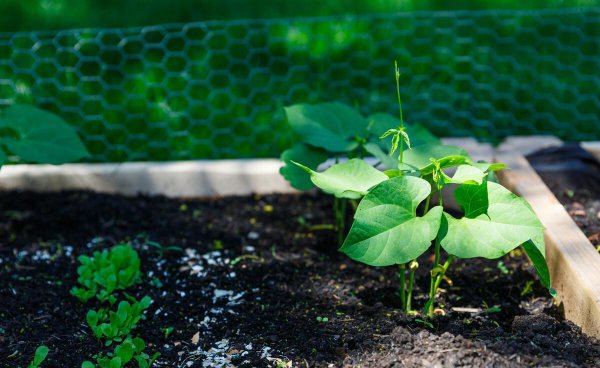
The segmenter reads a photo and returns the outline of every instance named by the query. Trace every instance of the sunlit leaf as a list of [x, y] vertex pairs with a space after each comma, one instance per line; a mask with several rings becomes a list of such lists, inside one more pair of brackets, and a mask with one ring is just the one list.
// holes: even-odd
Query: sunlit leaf
[[280, 168], [280, 172], [283, 177], [290, 182], [291, 186], [299, 190], [307, 190], [314, 187], [309, 174], [303, 169], [292, 163], [292, 161], [301, 162], [309, 168], [315, 170], [323, 162], [327, 159], [327, 154], [325, 150], [315, 147], [300, 143], [295, 145], [281, 154], [281, 160], [285, 162], [285, 166]]
[[358, 199], [365, 195], [370, 188], [388, 179], [387, 175], [359, 159], [352, 159], [344, 163], [334, 165], [323, 172], [317, 172], [301, 164], [297, 163], [295, 164], [307, 171], [310, 175], [312, 182], [326, 193], [332, 194], [340, 198]]
[[428, 249], [438, 232], [442, 213], [442, 207], [434, 207], [424, 217], [417, 217], [416, 210], [420, 203], [425, 200], [431, 191], [431, 187], [428, 182], [419, 178], [405, 176], [393, 178], [383, 182], [372, 189], [362, 200], [358, 206], [350, 232], [340, 250], [353, 259], [374, 266], [383, 266], [406, 263], [416, 258]]

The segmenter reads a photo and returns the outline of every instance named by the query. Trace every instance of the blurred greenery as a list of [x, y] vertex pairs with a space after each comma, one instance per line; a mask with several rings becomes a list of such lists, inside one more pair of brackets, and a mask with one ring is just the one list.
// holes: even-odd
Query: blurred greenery
[[600, 6], [600, 0], [414, 0], [262, 0], [258, 1], [246, 0], [127, 0], [1, 0], [0, 5], [0, 31], [20, 31], [90, 27], [98, 28], [139, 26], [164, 23], [229, 19], [289, 17], [298, 16], [336, 15], [429, 10], [451, 10], [466, 9], [470, 10], [493, 9], [531, 9]]
[[[396, 59], [401, 67], [405, 115], [410, 122], [423, 124], [440, 136], [470, 136], [496, 143], [508, 135], [553, 134], [566, 140], [600, 140], [598, 87], [600, 83], [600, 8], [511, 12], [405, 12], [414, 10], [558, 8], [600, 6], [600, 0], [548, 1], [489, 0], [485, 1], [348, 0], [342, 1], [264, 0], [260, 2], [233, 0], [176, 1], [132, 0], [120, 3], [115, 0], [0, 0], [0, 29], [9, 30], [96, 28], [61, 32], [0, 33], [0, 106], [18, 102], [32, 103], [57, 114], [77, 126], [94, 161], [157, 160], [246, 157], [276, 157], [294, 138], [284, 117], [282, 107], [290, 104], [338, 101], [357, 107], [366, 115], [376, 112], [397, 113], [392, 64]], [[397, 15], [366, 15], [353, 18], [340, 17], [197, 23], [187, 21], [345, 14], [383, 13], [395, 11]], [[139, 28], [121, 28], [163, 23], [185, 23]]]

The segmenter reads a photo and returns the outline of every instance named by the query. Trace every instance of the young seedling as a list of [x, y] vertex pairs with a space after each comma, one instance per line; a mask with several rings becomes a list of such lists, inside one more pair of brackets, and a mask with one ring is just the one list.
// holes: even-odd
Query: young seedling
[[101, 354], [94, 356], [96, 362], [95, 364], [90, 361], [86, 361], [82, 363], [82, 368], [125, 368], [129, 362], [136, 362], [139, 368], [150, 368], [161, 353], [156, 352], [151, 358], [147, 353], [144, 352], [145, 347], [145, 343], [143, 339], [137, 337], [133, 339], [127, 337], [121, 344], [116, 346], [113, 352], [105, 355]]
[[138, 302], [135, 298], [130, 297], [131, 303], [124, 301], [120, 302], [116, 311], [109, 311], [103, 308], [97, 311], [89, 310], [86, 317], [87, 322], [97, 339], [105, 340], [105, 345], [109, 346], [114, 342], [120, 342], [130, 334], [140, 320], [145, 319], [143, 313], [150, 305], [152, 301], [150, 297], [146, 296]]
[[78, 298], [80, 301], [84, 302], [95, 296], [100, 301], [109, 301], [112, 306], [116, 301], [116, 297], [112, 294], [117, 290], [124, 290], [140, 280], [141, 276], [140, 269], [140, 260], [136, 251], [132, 249], [130, 245], [122, 245], [114, 246], [111, 250], [98, 251], [94, 252], [92, 257], [84, 256], [77, 257], [81, 264], [77, 271], [79, 275], [78, 281], [83, 287], [75, 287], [71, 290], [71, 294]]
[[42, 345], [37, 348], [34, 354], [34, 358], [32, 362], [31, 361], [27, 368], [39, 368], [41, 365], [45, 360], [49, 351], [48, 347]]
[[[400, 125], [387, 132], [394, 136], [392, 150], [398, 144], [400, 152], [396, 167], [383, 173], [358, 159], [335, 165], [323, 172], [317, 172], [306, 166], [297, 165], [310, 173], [312, 182], [325, 192], [360, 200], [351, 229], [340, 250], [355, 260], [373, 266], [399, 265], [401, 305], [405, 311], [411, 310], [412, 282], [417, 258], [426, 252], [434, 243], [434, 259], [430, 273], [429, 297], [422, 314], [431, 319], [434, 315], [434, 306], [439, 286], [454, 259], [459, 258], [499, 258], [521, 245], [533, 263], [541, 283], [552, 292], [549, 273], [545, 259], [544, 228], [529, 204], [499, 184], [488, 180], [490, 173], [507, 168], [501, 163], [474, 162], [462, 148], [434, 143], [409, 147], [409, 134], [405, 132], [401, 107], [400, 109]], [[444, 188], [455, 185], [454, 197], [464, 212], [464, 217], [456, 218], [445, 210], [443, 198]], [[400, 106], [399, 73], [396, 66], [396, 79]], [[407, 263], [410, 274], [407, 287], [405, 275]], [[434, 194], [440, 203], [432, 207]], [[403, 142], [408, 145], [404, 151]], [[443, 249], [447, 254], [444, 258]]]

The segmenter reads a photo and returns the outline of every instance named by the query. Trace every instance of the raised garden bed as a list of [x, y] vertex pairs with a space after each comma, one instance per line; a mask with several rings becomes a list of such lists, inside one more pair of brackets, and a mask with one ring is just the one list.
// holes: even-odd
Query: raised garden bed
[[[508, 139], [498, 149], [496, 159], [511, 167], [510, 171], [502, 172], [500, 177], [503, 184], [529, 201], [546, 228], [547, 259], [554, 285], [558, 293], [558, 299], [564, 309], [565, 316], [576, 323], [588, 334], [596, 337], [600, 336], [600, 255], [588, 238], [569, 214], [574, 214], [578, 203], [574, 193], [569, 199], [568, 189], [558, 185], [551, 175], [546, 175], [553, 192], [531, 166], [525, 156], [539, 149], [560, 146], [563, 142], [551, 137], [521, 137]], [[585, 224], [581, 220], [580, 225], [585, 229]], [[594, 231], [589, 225], [587, 230]], [[575, 216], [575, 220], [580, 220], [579, 216]], [[558, 196], [563, 202], [559, 201]]]
[[[514, 251], [499, 260], [457, 260], [442, 288], [439, 304], [446, 314], [427, 323], [401, 313], [395, 267], [376, 268], [357, 263], [338, 253], [335, 234], [324, 225], [332, 224], [332, 198], [315, 193], [235, 196], [201, 199], [187, 199], [140, 195], [133, 197], [129, 187], [129, 196], [79, 191], [44, 193], [13, 191], [0, 192], [0, 367], [19, 367], [28, 364], [36, 347], [43, 343], [51, 349], [44, 367], [77, 367], [103, 348], [85, 322], [86, 312], [97, 304], [93, 301], [83, 304], [68, 293], [77, 282], [77, 256], [129, 241], [141, 257], [143, 282], [126, 291], [138, 298], [148, 294], [154, 301], [139, 328], [151, 352], [160, 352], [156, 367], [224, 367], [307, 366], [326, 367], [521, 366], [592, 367], [600, 365], [600, 344], [566, 319], [546, 291], [535, 280], [535, 271], [521, 251]], [[421, 309], [426, 301], [428, 273], [425, 267], [417, 269], [414, 308]], [[178, 250], [159, 249], [155, 243], [182, 248]], [[432, 254], [425, 254], [421, 263], [430, 263]]]

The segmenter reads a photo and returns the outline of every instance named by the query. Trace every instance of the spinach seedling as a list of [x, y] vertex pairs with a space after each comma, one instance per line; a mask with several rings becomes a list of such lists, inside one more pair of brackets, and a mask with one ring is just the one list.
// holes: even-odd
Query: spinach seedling
[[[499, 184], [488, 179], [494, 171], [506, 169], [502, 163], [474, 162], [464, 149], [439, 143], [410, 146], [410, 135], [406, 131], [400, 107], [400, 123], [383, 134], [394, 137], [391, 151], [400, 150], [396, 167], [383, 173], [357, 158], [333, 166], [323, 172], [317, 172], [305, 165], [296, 164], [308, 172], [313, 183], [325, 192], [360, 199], [352, 226], [340, 250], [354, 260], [373, 266], [399, 265], [401, 304], [404, 311], [411, 310], [412, 283], [417, 258], [429, 250], [433, 242], [434, 258], [430, 273], [429, 297], [423, 312], [426, 317], [433, 318], [435, 300], [439, 286], [454, 259], [479, 257], [493, 259], [501, 257], [521, 245], [533, 263], [542, 284], [553, 292], [545, 257], [544, 228], [529, 204]], [[445, 211], [443, 192], [447, 186], [455, 186], [454, 197], [465, 214], [458, 218]], [[396, 65], [396, 85], [400, 104], [399, 72]], [[408, 286], [405, 277], [407, 266], [410, 273]], [[440, 203], [432, 207], [434, 194]], [[443, 261], [442, 249], [447, 253]]]
[[49, 351], [48, 347], [42, 345], [37, 348], [34, 354], [34, 358], [32, 362], [31, 361], [27, 368], [39, 368], [41, 365], [45, 360]]
[[86, 317], [87, 322], [97, 339], [105, 340], [105, 345], [109, 346], [114, 342], [120, 342], [131, 333], [131, 330], [135, 328], [140, 320], [145, 319], [143, 313], [150, 305], [152, 301], [150, 297], [146, 296], [139, 301], [139, 302], [130, 296], [131, 303], [122, 300], [119, 304], [116, 311], [112, 311], [102, 308], [97, 311], [89, 310]]
[[145, 343], [143, 339], [137, 337], [133, 339], [127, 337], [121, 344], [117, 345], [112, 353], [95, 355], [96, 365], [90, 361], [83, 362], [81, 368], [125, 368], [129, 362], [137, 362], [138, 368], [149, 368], [160, 355], [157, 351], [151, 358], [147, 353], [144, 352], [145, 347]]
[[115, 303], [116, 299], [113, 293], [117, 290], [122, 290], [128, 288], [141, 279], [140, 266], [140, 260], [136, 251], [129, 245], [122, 244], [116, 246], [109, 250], [99, 251], [94, 252], [92, 257], [82, 255], [77, 258], [81, 264], [77, 271], [79, 275], [78, 281], [83, 287], [75, 287], [71, 290], [71, 294], [78, 298], [80, 301], [84, 302], [95, 296], [100, 301], [109, 301], [111, 305]]

